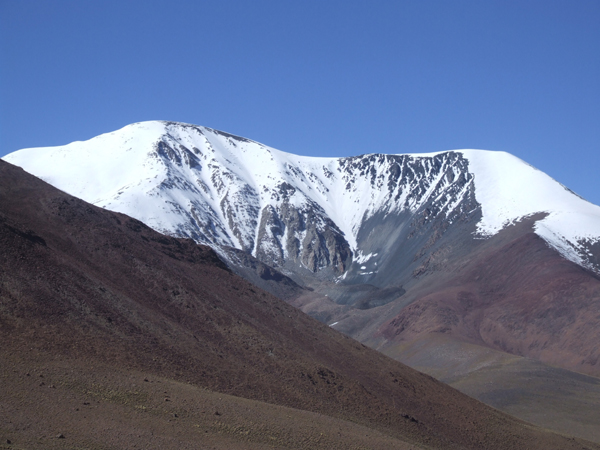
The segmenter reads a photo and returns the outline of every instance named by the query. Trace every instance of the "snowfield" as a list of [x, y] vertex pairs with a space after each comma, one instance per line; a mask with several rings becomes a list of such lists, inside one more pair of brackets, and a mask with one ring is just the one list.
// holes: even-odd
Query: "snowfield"
[[[305, 157], [279, 151], [256, 142], [205, 127], [169, 122], [152, 121], [133, 124], [83, 142], [74, 142], [65, 146], [23, 149], [3, 158], [66, 192], [101, 207], [127, 214], [164, 233], [190, 237], [205, 244], [232, 246], [256, 255], [260, 251], [276, 254], [281, 247], [285, 259], [289, 250], [281, 243], [288, 238], [289, 226], [281, 235], [273, 232], [271, 240], [259, 240], [260, 223], [270, 211], [280, 214], [292, 207], [299, 211], [310, 211], [317, 227], [335, 226], [345, 238], [359, 263], [368, 260], [357, 243], [357, 235], [364, 221], [375, 214], [388, 214], [405, 210], [416, 211], [426, 201], [434, 201], [448, 218], [458, 209], [471, 186], [469, 176], [473, 180], [476, 201], [481, 205], [482, 217], [476, 228], [479, 237], [491, 236], [510, 224], [535, 213], [544, 212], [547, 216], [536, 223], [535, 232], [565, 257], [585, 267], [592, 268], [586, 257], [586, 246], [600, 240], [600, 208], [584, 200], [545, 174], [508, 153], [478, 150], [459, 150], [426, 154], [404, 154], [400, 160], [388, 155], [366, 155], [350, 158], [327, 158]], [[468, 174], [455, 163], [457, 153], [468, 161]], [[440, 165], [449, 167], [452, 174], [439, 170]], [[459, 189], [455, 179], [465, 180]], [[298, 240], [306, 238], [298, 231]]]

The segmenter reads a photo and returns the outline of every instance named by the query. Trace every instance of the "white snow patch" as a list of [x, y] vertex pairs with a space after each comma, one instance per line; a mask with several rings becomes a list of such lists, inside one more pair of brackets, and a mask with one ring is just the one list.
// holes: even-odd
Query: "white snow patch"
[[536, 222], [535, 232], [565, 257], [580, 265], [586, 265], [580, 255], [582, 249], [580, 241], [597, 242], [600, 238], [600, 207], [589, 202], [576, 195], [549, 176], [514, 156], [504, 152], [498, 152], [471, 150], [462, 150], [463, 155], [469, 160], [469, 171], [475, 175], [475, 197], [482, 207], [483, 216], [477, 227], [481, 236], [492, 236], [505, 227], [535, 213], [548, 213], [545, 218]]

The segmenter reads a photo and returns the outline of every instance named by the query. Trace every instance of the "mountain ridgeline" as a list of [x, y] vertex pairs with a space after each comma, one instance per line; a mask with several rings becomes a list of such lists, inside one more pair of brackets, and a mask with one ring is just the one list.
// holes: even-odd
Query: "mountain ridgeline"
[[[593, 374], [600, 374], [597, 307], [600, 290], [600, 208], [580, 198], [554, 180], [508, 153], [473, 150], [460, 150], [427, 154], [370, 154], [345, 158], [314, 158], [285, 153], [256, 142], [209, 128], [172, 122], [142, 122], [86, 141], [53, 148], [25, 149], [4, 158], [61, 189], [98, 206], [130, 215], [166, 235], [189, 238], [212, 247], [232, 270], [350, 336], [397, 357], [397, 345], [434, 333]], [[572, 338], [583, 329], [590, 331], [579, 339]], [[569, 299], [568, 312], [563, 307], [564, 299]]]

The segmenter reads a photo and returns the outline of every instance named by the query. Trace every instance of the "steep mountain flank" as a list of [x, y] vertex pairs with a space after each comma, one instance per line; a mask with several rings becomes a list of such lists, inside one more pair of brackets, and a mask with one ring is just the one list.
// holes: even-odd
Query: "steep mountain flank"
[[411, 292], [411, 303], [396, 314], [391, 313], [379, 327], [371, 344], [384, 347], [396, 342], [413, 340], [429, 333], [443, 333], [465, 341], [493, 348], [517, 355], [531, 357], [552, 365], [600, 376], [600, 350], [597, 345], [600, 326], [600, 277], [562, 257], [531, 231], [533, 218], [507, 228], [479, 246], [463, 258], [456, 258], [434, 276], [427, 277]]

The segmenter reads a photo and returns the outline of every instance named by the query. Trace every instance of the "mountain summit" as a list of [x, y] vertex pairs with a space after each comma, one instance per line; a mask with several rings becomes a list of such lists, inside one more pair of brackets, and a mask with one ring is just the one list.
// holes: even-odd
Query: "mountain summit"
[[[4, 158], [58, 187], [93, 204], [127, 214], [166, 234], [189, 237], [200, 243], [238, 248], [273, 266], [317, 273], [326, 269], [328, 274], [344, 275], [351, 269], [370, 280], [377, 279], [374, 265], [395, 238], [387, 233], [374, 238], [373, 229], [402, 217], [402, 226], [395, 228], [395, 235], [413, 235], [427, 223], [438, 223], [438, 236], [454, 223], [474, 223], [474, 238], [490, 237], [511, 224], [537, 213], [545, 214], [534, 225], [535, 232], [566, 258], [586, 268], [600, 271], [600, 264], [589, 250], [590, 245], [600, 240], [600, 207], [585, 201], [543, 173], [507, 153], [476, 150], [462, 150], [424, 154], [387, 155], [375, 154], [344, 158], [304, 157], [282, 152], [253, 141], [209, 128], [178, 123], [157, 121], [133, 124], [85, 142], [77, 142], [61, 147], [26, 149], [10, 154]], [[369, 261], [369, 270], [357, 268]]]
[[131, 216], [168, 235], [190, 238], [213, 247], [232, 268], [267, 289], [287, 279], [287, 300], [320, 320], [376, 348], [398, 357], [398, 345], [433, 333], [598, 375], [600, 320], [597, 315], [600, 289], [600, 210], [548, 176], [508, 153], [476, 150], [459, 150], [426, 154], [370, 154], [342, 159], [295, 156], [238, 136], [200, 126], [158, 121], [133, 124], [90, 140], [59, 147], [24, 149], [3, 158], [67, 192], [98, 206]]

